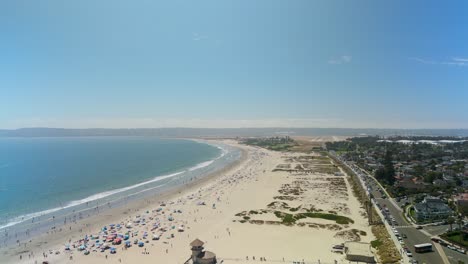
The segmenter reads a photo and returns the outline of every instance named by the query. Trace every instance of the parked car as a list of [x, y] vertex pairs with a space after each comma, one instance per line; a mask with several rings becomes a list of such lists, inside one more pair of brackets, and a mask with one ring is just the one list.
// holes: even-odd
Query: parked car
[[456, 248], [454, 246], [450, 245], [449, 245], [446, 247], [452, 250], [456, 250]]

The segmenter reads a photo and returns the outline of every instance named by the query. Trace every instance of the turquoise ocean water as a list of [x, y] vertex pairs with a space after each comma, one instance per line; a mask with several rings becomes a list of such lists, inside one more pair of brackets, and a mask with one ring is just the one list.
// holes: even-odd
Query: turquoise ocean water
[[68, 213], [89, 208], [146, 192], [150, 192], [186, 182], [193, 178], [222, 166], [238, 157], [238, 153], [233, 156], [231, 151], [221, 146], [215, 146], [189, 140], [160, 139], [151, 137], [80, 137], [75, 138], [0, 138], [0, 231], [27, 222], [31, 225], [38, 219]]

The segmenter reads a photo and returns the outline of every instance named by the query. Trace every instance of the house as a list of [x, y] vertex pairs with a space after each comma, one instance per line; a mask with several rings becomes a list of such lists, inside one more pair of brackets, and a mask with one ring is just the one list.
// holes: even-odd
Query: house
[[402, 187], [408, 189], [418, 190], [422, 190], [426, 188], [426, 187], [423, 183], [417, 182], [414, 181], [414, 179], [407, 176], [404, 176], [397, 184], [397, 186]]
[[444, 187], [448, 186], [450, 184], [445, 180], [441, 179], [437, 179], [433, 181], [433, 185], [435, 186]]
[[453, 175], [449, 175], [445, 174], [444, 173], [443, 180], [447, 182], [448, 184], [456, 182], [455, 181], [455, 177]]
[[454, 198], [455, 201], [459, 210], [468, 211], [468, 193], [463, 193], [456, 195]]
[[414, 205], [415, 215], [417, 222], [430, 222], [438, 220], [444, 220], [448, 218], [448, 217], [452, 215], [452, 211], [448, 205], [439, 198], [427, 196], [429, 197], [425, 197], [423, 201]]
[[467, 181], [466, 179], [462, 181], [462, 187], [467, 188], [468, 188], [468, 179]]

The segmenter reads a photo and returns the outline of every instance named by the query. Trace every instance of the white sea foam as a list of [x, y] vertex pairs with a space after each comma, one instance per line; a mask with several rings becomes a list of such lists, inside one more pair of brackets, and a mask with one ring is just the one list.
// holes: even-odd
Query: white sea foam
[[16, 217], [10, 222], [4, 225], [0, 226], [0, 230], [34, 218], [56, 212], [60, 210], [66, 209], [89, 202], [104, 198], [112, 195], [130, 190], [151, 183], [159, 181], [180, 175], [187, 171], [183, 171], [163, 176], [159, 176], [147, 181], [126, 187], [108, 191], [103, 192], [89, 196], [83, 199], [78, 200], [69, 202], [64, 206], [41, 211]]
[[214, 162], [214, 160], [210, 160], [210, 161], [203, 162], [196, 165], [188, 169], [188, 171], [192, 171], [203, 168], [208, 166]]
[[[216, 158], [215, 159], [200, 163], [188, 169], [188, 171], [192, 171], [206, 167], [210, 165], [215, 161], [221, 158], [227, 154], [228, 152], [228, 150], [218, 145], [211, 145], [221, 150], [221, 154]], [[202, 143], [209, 144], [203, 141], [196, 141]]]
[[[228, 153], [228, 150], [218, 145], [213, 145], [221, 150], [221, 155], [215, 158], [215, 159], [200, 163], [183, 171], [178, 172], [168, 175], [158, 176], [148, 181], [117, 189], [103, 192], [89, 196], [83, 199], [78, 200], [69, 202], [64, 206], [41, 211], [20, 216], [13, 219], [9, 222], [4, 225], [0, 226], [0, 230], [23, 222], [31, 219], [49, 214], [65, 209], [80, 205], [85, 203], [90, 202], [123, 192], [143, 186], [147, 184], [152, 183], [159, 181], [177, 176], [184, 173], [188, 171], [194, 171], [206, 167], [210, 165], [216, 160], [220, 159]], [[138, 193], [146, 191], [145, 190], [138, 192]], [[154, 188], [149, 188], [147, 191]]]

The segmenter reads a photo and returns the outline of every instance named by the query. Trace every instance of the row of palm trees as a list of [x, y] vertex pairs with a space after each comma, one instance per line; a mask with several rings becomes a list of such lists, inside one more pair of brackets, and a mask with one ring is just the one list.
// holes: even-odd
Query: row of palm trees
[[455, 222], [458, 226], [460, 231], [462, 229], [463, 221], [463, 217], [458, 215], [457, 217], [453, 217], [453, 216], [448, 217], [447, 222], [450, 226], [450, 230], [452, 233], [453, 229], [452, 227]]

